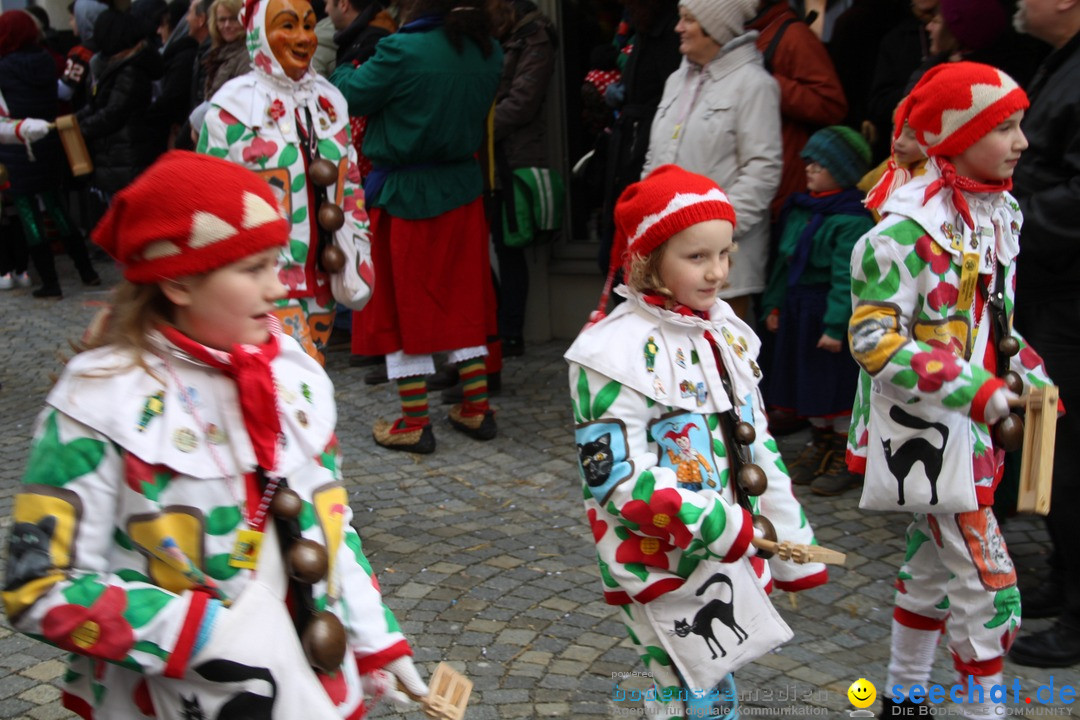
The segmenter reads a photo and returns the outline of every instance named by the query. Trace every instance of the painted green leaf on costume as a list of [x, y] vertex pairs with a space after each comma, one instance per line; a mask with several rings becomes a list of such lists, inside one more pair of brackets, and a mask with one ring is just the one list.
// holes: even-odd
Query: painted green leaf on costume
[[305, 501], [298, 517], [298, 522], [301, 530], [305, 531], [312, 527], [317, 522], [317, 518], [314, 507], [311, 503]]
[[646, 567], [643, 563], [627, 563], [623, 565], [627, 571], [639, 578], [640, 580], [645, 581], [648, 576], [648, 571]]
[[614, 531], [616, 535], [620, 540], [624, 541], [628, 539], [631, 535], [630, 531], [621, 525], [614, 525]]
[[86, 607], [92, 606], [107, 587], [97, 580], [98, 575], [85, 575], [75, 580], [61, 592], [69, 603]]
[[890, 263], [889, 271], [883, 279], [881, 276], [876, 257], [872, 251], [868, 249], [864, 254], [861, 262], [861, 266], [865, 281], [852, 276], [852, 294], [863, 301], [884, 301], [894, 297], [899, 289], [900, 277], [899, 269], [894, 263]]
[[701, 524], [700, 533], [702, 540], [707, 544], [711, 544], [720, 537], [726, 527], [726, 514], [720, 506], [714, 506], [713, 510], [707, 514]]
[[675, 572], [681, 577], [687, 577], [692, 573], [703, 558], [696, 556], [692, 556], [684, 554], [680, 556], [677, 568]]
[[306, 176], [303, 174], [298, 174], [294, 177], [291, 188], [291, 192], [296, 193], [301, 191], [304, 189], [306, 182]]
[[308, 245], [302, 241], [296, 240], [290, 240], [290, 253], [295, 261], [301, 265], [306, 263], [308, 251]]
[[950, 607], [950, 602], [948, 597], [946, 595], [938, 604], [934, 606], [936, 609], [943, 610], [948, 610]]
[[296, 146], [291, 144], [285, 146], [278, 157], [278, 168], [287, 168], [292, 166], [296, 161], [298, 157], [298, 150]]
[[[800, 529], [806, 527], [808, 523], [806, 515], [802, 507], [800, 505], [800, 522], [799, 527]], [[811, 544], [817, 544], [816, 538], [813, 538]]]
[[226, 143], [231, 146], [240, 140], [246, 129], [244, 125], [240, 123], [235, 123], [237, 124], [228, 125], [226, 129]]
[[715, 432], [719, 424], [719, 417], [717, 413], [710, 413], [706, 418], [709, 431], [711, 432]]
[[205, 154], [217, 158], [222, 159], [226, 159], [228, 154], [228, 148], [220, 148], [214, 147], [206, 150]]
[[122, 616], [128, 621], [133, 628], [138, 628], [144, 626], [162, 610], [171, 601], [177, 596], [163, 590], [155, 588], [141, 588], [128, 591], [127, 596], [128, 604]]
[[229, 553], [222, 553], [209, 556], [205, 561], [205, 570], [207, 575], [216, 580], [226, 580], [230, 579], [238, 573], [239, 569], [229, 564]]
[[217, 536], [224, 535], [233, 531], [243, 519], [240, 509], [235, 506], [220, 506], [214, 508], [207, 514], [205, 522], [206, 530], [208, 534]]
[[208, 144], [208, 133], [204, 132], [200, 132], [198, 138], [196, 148], [196, 152], [200, 154], [208, 154], [207, 148]]
[[122, 580], [126, 582], [144, 582], [149, 584], [153, 584], [152, 579], [146, 575], [137, 571], [130, 569], [121, 569], [117, 571], [117, 576]]
[[697, 522], [704, 511], [704, 509], [696, 505], [690, 503], [684, 502], [677, 515], [684, 525], [691, 525]]
[[77, 438], [68, 443], [60, 441], [56, 411], [51, 411], [43, 425], [43, 433], [33, 445], [24, 478], [24, 483], [62, 487], [73, 480], [94, 471], [100, 464], [104, 456], [106, 446], [105, 442], [89, 438]]
[[918, 381], [918, 375], [913, 369], [905, 369], [897, 372], [893, 377], [892, 382], [896, 385], [908, 389], [915, 387]]
[[305, 206], [299, 208], [293, 212], [291, 219], [293, 225], [304, 223], [307, 219], [307, 207]]
[[961, 387], [943, 398], [942, 403], [945, 407], [956, 408], [964, 407], [971, 401], [971, 393], [967, 387]]
[[592, 419], [600, 418], [608, 409], [618, 396], [621, 390], [621, 384], [616, 381], [612, 381], [603, 386], [597, 394], [592, 406]]
[[647, 503], [653, 494], [655, 486], [655, 478], [651, 471], [645, 471], [639, 475], [632, 493], [633, 498]]
[[354, 532], [346, 532], [344, 539], [346, 545], [352, 551], [357, 562], [369, 577], [375, 576], [373, 570], [362, 548], [362, 541], [358, 534]]
[[578, 412], [583, 422], [588, 421], [593, 419], [590, 414], [591, 408], [591, 395], [587, 377], [584, 368], [580, 369], [577, 385], [579, 407]]
[[154, 643], [147, 640], [139, 640], [134, 643], [132, 650], [155, 656], [162, 660], [167, 661], [170, 657], [170, 653], [164, 650]]
[[1013, 618], [1021, 616], [1021, 603], [1019, 589], [1014, 586], [996, 592], [994, 598], [995, 616], [983, 626], [989, 629], [1001, 626]]
[[651, 662], [656, 662], [665, 667], [671, 665], [671, 660], [668, 654], [660, 647], [650, 645], [645, 648], [645, 655], [642, 656], [647, 666], [651, 660]]
[[116, 529], [113, 534], [113, 540], [117, 545], [126, 550], [134, 550], [134, 545], [130, 538], [125, 533], [119, 529]]
[[317, 145], [318, 153], [324, 158], [336, 163], [341, 159], [341, 153], [336, 143], [330, 139], [321, 139]]
[[726, 457], [726, 449], [723, 443], [720, 439], [714, 438], [713, 437], [712, 442], [714, 454], [720, 457]]
[[383, 607], [384, 615], [387, 625], [388, 632], [392, 633], [396, 633], [400, 632], [400, 627], [392, 611], [384, 604]]
[[611, 575], [609, 565], [601, 559], [598, 553], [597, 555], [597, 559], [602, 581], [605, 586], [611, 588], [618, 588], [618, 584]]
[[930, 540], [930, 537], [918, 530], [915, 530], [908, 534], [906, 544], [905, 563], [910, 562], [913, 557], [924, 543]]

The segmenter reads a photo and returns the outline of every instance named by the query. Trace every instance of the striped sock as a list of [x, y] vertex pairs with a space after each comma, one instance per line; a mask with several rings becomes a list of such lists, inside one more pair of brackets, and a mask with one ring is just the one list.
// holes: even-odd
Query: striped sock
[[463, 386], [463, 411], [467, 414], [478, 414], [489, 411], [487, 377], [487, 373], [485, 360], [482, 356], [463, 361], [458, 364], [459, 376]]
[[424, 376], [412, 376], [398, 379], [397, 384], [403, 414], [401, 425], [410, 428], [422, 427], [429, 424], [429, 407], [426, 381]]

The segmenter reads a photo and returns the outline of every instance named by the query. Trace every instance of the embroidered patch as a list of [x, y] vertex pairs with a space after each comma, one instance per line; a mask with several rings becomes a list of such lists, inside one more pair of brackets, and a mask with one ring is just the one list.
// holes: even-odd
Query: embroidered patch
[[703, 486], [713, 488], [719, 486], [719, 474], [713, 450], [713, 443], [706, 419], [702, 415], [685, 412], [677, 412], [661, 418], [650, 425], [650, 432], [659, 447], [658, 457], [660, 466], [673, 469], [681, 487], [691, 490], [701, 490]]
[[137, 428], [139, 432], [144, 432], [152, 419], [162, 414], [164, 405], [164, 389], [159, 391], [147, 397], [142, 410], [141, 416], [137, 424]]
[[645, 360], [645, 365], [647, 372], [654, 373], [656, 356], [658, 349], [654, 336], [650, 336], [646, 342], [643, 349], [643, 353]]
[[984, 587], [988, 590], [996, 591], [1015, 586], [1017, 577], [1014, 566], [991, 508], [985, 507], [977, 510], [956, 515], [956, 522]]
[[633, 462], [629, 458], [628, 444], [625, 424], [620, 421], [608, 420], [600, 420], [578, 424], [575, 432], [580, 471], [592, 497], [603, 505], [617, 485], [631, 477], [634, 472]]
[[699, 382], [695, 384], [689, 380], [682, 380], [679, 385], [681, 397], [694, 397], [698, 406], [704, 405], [708, 394], [703, 382]]

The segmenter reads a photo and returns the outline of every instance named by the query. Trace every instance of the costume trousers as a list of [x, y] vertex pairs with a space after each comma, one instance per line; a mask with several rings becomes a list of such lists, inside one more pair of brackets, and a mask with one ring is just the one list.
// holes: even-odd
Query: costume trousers
[[1064, 588], [1066, 609], [1060, 620], [1080, 629], [1080, 526], [1075, 517], [1076, 508], [1080, 506], [1080, 390], [1080, 363], [1077, 359], [1080, 348], [1080, 298], [1024, 299], [1023, 303], [1016, 305], [1015, 323], [1017, 328], [1043, 359], [1049, 376], [1058, 386], [1067, 412], [1057, 420], [1051, 507], [1046, 522], [1053, 546], [1051, 564]]
[[[689, 688], [669, 656], [664, 650], [656, 629], [649, 621], [643, 607], [639, 604], [633, 602], [622, 606], [620, 616], [640, 657], [646, 662], [646, 668], [653, 681], [653, 690], [644, 694], [643, 701], [646, 716], [660, 718], [721, 718], [725, 720], [739, 720], [741, 716], [733, 675], [729, 673], [716, 685], [716, 693], [711, 693], [706, 689]], [[613, 700], [629, 708], [637, 698], [632, 691], [627, 692], [613, 683]], [[684, 698], [690, 698], [690, 690], [720, 698], [715, 700], [695, 699], [684, 702]], [[662, 597], [653, 602], [662, 602]]]
[[957, 514], [916, 514], [906, 533], [907, 546], [906, 559], [898, 574], [894, 617], [901, 625], [926, 630], [945, 627], [956, 667], [963, 674], [984, 675], [1000, 671], [1001, 658], [1007, 651], [1019, 627], [1021, 618], [1020, 597], [1016, 585], [1016, 573], [992, 509], [985, 505], [974, 511]]

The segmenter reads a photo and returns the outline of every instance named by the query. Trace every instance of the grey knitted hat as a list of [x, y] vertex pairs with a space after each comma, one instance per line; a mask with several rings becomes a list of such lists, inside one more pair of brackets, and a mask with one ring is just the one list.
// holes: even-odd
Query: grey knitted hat
[[708, 35], [721, 44], [745, 32], [745, 24], [758, 13], [759, 0], [680, 0], [680, 6], [684, 7], [691, 13]]

